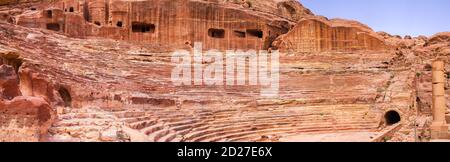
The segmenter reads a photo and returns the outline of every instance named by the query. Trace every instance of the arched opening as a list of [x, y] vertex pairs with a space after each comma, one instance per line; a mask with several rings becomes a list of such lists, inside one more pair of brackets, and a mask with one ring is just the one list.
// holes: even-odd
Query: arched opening
[[58, 91], [60, 95], [60, 96], [63, 100], [64, 101], [64, 105], [67, 107], [71, 107], [71, 104], [72, 100], [71, 96], [69, 92], [66, 88], [62, 87], [60, 87]]
[[223, 29], [219, 29], [212, 28], [208, 29], [208, 36], [214, 38], [225, 38], [225, 30]]
[[70, 7], [69, 10], [69, 12], [74, 12], [74, 8], [72, 7]]
[[118, 21], [116, 24], [117, 27], [122, 27], [123, 25], [122, 21]]
[[19, 56], [13, 56], [8, 58], [6, 57], [1, 57], [0, 55], [0, 65], [4, 64], [12, 66], [14, 69], [16, 74], [18, 74], [18, 72], [23, 63], [23, 59], [18, 57]]
[[253, 37], [262, 38], [263, 38], [263, 31], [262, 31], [258, 29], [247, 29], [247, 34]]
[[153, 33], [155, 32], [156, 26], [153, 24], [146, 23], [140, 22], [132, 22], [132, 32], [143, 33]]
[[399, 113], [395, 111], [389, 111], [385, 114], [384, 118], [385, 116], [385, 121], [387, 125], [392, 125], [396, 124], [401, 121], [401, 117]]
[[47, 10], [46, 12], [47, 18], [52, 18], [53, 17], [53, 13], [52, 10]]
[[424, 66], [424, 70], [427, 71], [432, 71], [432, 65], [431, 64], [427, 64]]

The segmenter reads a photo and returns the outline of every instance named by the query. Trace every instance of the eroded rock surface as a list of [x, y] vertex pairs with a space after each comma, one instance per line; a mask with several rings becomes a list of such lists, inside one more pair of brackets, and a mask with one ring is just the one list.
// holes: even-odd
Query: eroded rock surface
[[20, 95], [20, 93], [18, 85], [19, 80], [15, 72], [13, 67], [5, 65], [0, 65], [0, 98], [8, 99], [9, 100], [15, 97]]
[[83, 38], [93, 36], [124, 40], [155, 45], [161, 48], [168, 47], [190, 48], [194, 42], [204, 42], [204, 49], [266, 49], [271, 46], [271, 42], [276, 37], [287, 32], [296, 21], [303, 17], [313, 15], [298, 2], [291, 0], [233, 1], [211, 0], [207, 1], [193, 0], [159, 0], [155, 1], [117, 0], [66, 0], [55, 3], [46, 9], [26, 11], [17, 18], [17, 24], [23, 26], [34, 28], [42, 28], [59, 32], [75, 37]]
[[[55, 111], [50, 104], [49, 97], [41, 96], [37, 93], [33, 93], [29, 94], [27, 90], [26, 90], [21, 87], [27, 87], [26, 83], [22, 80], [25, 77], [18, 75], [18, 71], [28, 71], [28, 69], [22, 67], [22, 61], [17, 52], [0, 49], [0, 57], [2, 61], [0, 64], [0, 116], [1, 114], [0, 123], [0, 140], [3, 141], [13, 142], [22, 141], [42, 141], [48, 133], [48, 130], [56, 117]], [[47, 86], [35, 84], [36, 89]], [[35, 79], [28, 78], [30, 82], [36, 82]]]
[[388, 49], [384, 41], [380, 36], [367, 26], [351, 21], [339, 19], [328, 20], [320, 18], [306, 18], [299, 21], [295, 27], [286, 34], [280, 37], [274, 42], [274, 46], [285, 52], [295, 53], [302, 52], [308, 53], [313, 52], [322, 52], [333, 51], [340, 52], [360, 50], [377, 50], [379, 51]]
[[54, 111], [46, 101], [41, 98], [35, 97], [22, 97], [17, 97], [10, 101], [6, 100], [0, 100], [0, 113], [2, 117], [0, 123], [0, 141], [16, 141], [14, 142], [21, 141], [25, 142], [30, 141], [40, 141], [47, 134], [50, 127], [55, 117]]

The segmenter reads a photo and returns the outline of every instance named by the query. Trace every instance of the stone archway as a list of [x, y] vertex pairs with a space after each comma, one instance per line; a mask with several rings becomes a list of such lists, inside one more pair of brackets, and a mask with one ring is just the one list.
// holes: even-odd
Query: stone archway
[[397, 111], [393, 110], [386, 112], [384, 116], [385, 121], [386, 125], [393, 125], [399, 123], [401, 120], [401, 116]]

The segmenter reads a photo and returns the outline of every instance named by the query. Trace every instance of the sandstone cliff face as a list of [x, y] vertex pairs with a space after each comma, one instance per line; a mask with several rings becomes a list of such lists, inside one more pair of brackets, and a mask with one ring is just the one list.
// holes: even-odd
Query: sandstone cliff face
[[47, 134], [50, 127], [55, 117], [54, 111], [46, 101], [41, 98], [31, 97], [17, 97], [10, 101], [0, 101], [0, 114], [2, 118], [0, 122], [0, 141], [5, 142], [32, 142], [41, 141], [46, 133]]
[[237, 4], [240, 4], [247, 8], [249, 8], [266, 13], [268, 13], [282, 17], [290, 20], [294, 22], [298, 22], [301, 18], [314, 15], [310, 10], [306, 8], [296, 0], [246, 0], [242, 1], [236, 0], [225, 0], [225, 1]]
[[0, 5], [12, 5], [16, 4], [25, 3], [33, 2], [44, 1], [42, 0], [2, 0], [1, 2], [0, 0]]
[[438, 33], [429, 38], [427, 44], [425, 44], [425, 46], [429, 46], [441, 43], [445, 43], [444, 44], [449, 42], [450, 40], [450, 32], [441, 32], [443, 33]]
[[376, 33], [366, 26], [359, 23], [357, 23], [340, 19], [335, 19], [330, 21], [319, 18], [308, 18], [300, 21], [297, 24], [290, 32], [280, 37], [274, 42], [274, 46], [285, 52], [313, 52], [336, 51], [346, 52], [360, 50], [380, 50], [387, 49], [383, 39]]
[[[267, 49], [272, 47], [300, 52], [342, 51], [365, 50], [379, 50], [384, 48], [384, 41], [368, 27], [360, 23], [341, 19], [325, 20], [319, 17], [314, 17], [313, 13], [296, 1], [290, 0], [236, 1], [194, 1], [177, 0], [139, 1], [93, 0], [92, 1], [78, 0], [62, 0], [52, 6], [54, 7], [41, 11], [27, 12], [17, 18], [17, 24], [28, 27], [43, 28], [67, 34], [74, 37], [98, 36], [120, 40], [124, 40], [161, 46], [173, 46], [181, 48], [192, 48], [194, 42], [203, 42], [204, 49], [217, 49], [221, 50], [234, 49]], [[288, 32], [294, 23], [297, 23], [295, 29], [281, 39], [274, 43], [273, 42], [277, 37]]]
[[55, 117], [55, 111], [52, 107], [51, 103], [56, 103], [53, 94], [53, 89], [47, 86], [50, 84], [45, 79], [34, 76], [28, 68], [23, 68], [22, 59], [16, 51], [6, 51], [2, 48], [0, 48], [0, 113], [1, 117], [0, 124], [0, 141], [41, 141], [47, 133]]
[[[289, 136], [298, 133], [319, 133], [349, 131], [374, 131], [378, 129], [384, 111], [395, 110], [408, 117], [410, 100], [414, 96], [408, 85], [411, 80], [401, 80], [415, 73], [407, 71], [391, 71], [388, 64], [394, 56], [387, 52], [346, 53], [338, 55], [331, 53], [309, 53], [307, 57], [300, 55], [284, 56], [280, 57], [280, 98], [268, 99], [260, 96], [256, 86], [218, 87], [193, 87], [189, 86], [175, 87], [170, 80], [172, 65], [167, 57], [170, 53], [157, 51], [159, 47], [114, 40], [94, 38], [82, 39], [67, 37], [48, 30], [27, 28], [3, 23], [0, 27], [8, 31], [13, 30], [17, 32], [2, 32], [0, 42], [20, 51], [25, 63], [19, 70], [19, 76], [29, 76], [23, 68], [29, 68], [36, 76], [33, 82], [38, 83], [36, 88], [26, 88], [28, 94], [37, 94], [43, 98], [48, 95], [45, 84], [39, 83], [40, 78], [47, 78], [52, 81], [54, 89], [61, 90], [54, 96], [61, 99], [64, 107], [59, 111], [55, 122], [49, 130], [48, 141], [215, 141], [257, 141], [270, 140], [277, 141], [277, 137]], [[393, 90], [400, 87], [402, 91], [398, 92]]]
[[181, 0], [150, 0], [146, 1], [120, 0], [62, 0], [45, 10], [27, 12], [17, 18], [17, 25], [35, 28], [44, 28], [67, 34], [74, 37], [96, 36], [162, 46], [192, 47], [193, 42], [204, 42], [204, 49], [266, 49], [270, 47], [273, 40], [278, 36], [287, 32], [293, 23], [303, 17], [313, 14], [295, 1], [275, 1], [271, 0], [257, 1], [241, 1], [237, 2], [217, 1]]

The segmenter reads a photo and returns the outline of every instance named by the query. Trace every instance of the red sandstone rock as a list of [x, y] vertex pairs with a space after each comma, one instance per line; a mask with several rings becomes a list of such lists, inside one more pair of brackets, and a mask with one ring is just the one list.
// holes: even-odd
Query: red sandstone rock
[[0, 124], [0, 141], [37, 141], [42, 140], [43, 136], [45, 136], [55, 117], [55, 114], [53, 110], [46, 101], [40, 98], [32, 97], [17, 97], [10, 101], [0, 101], [0, 113], [2, 117]]
[[13, 17], [8, 13], [10, 12], [0, 11], [0, 21], [4, 21], [10, 23], [14, 23], [15, 19], [14, 21], [14, 17]]
[[[81, 0], [65, 0], [55, 4], [50, 8], [43, 10], [28, 11], [17, 17], [17, 25], [35, 28], [43, 28], [67, 34], [74, 37], [97, 36], [121, 40], [125, 40], [156, 45], [185, 46], [187, 42], [203, 42], [204, 49], [267, 49], [276, 36], [286, 33], [294, 22], [303, 17], [313, 14], [294, 0], [284, 0], [244, 1], [243, 4], [251, 5], [246, 7], [238, 6], [233, 3], [226, 3], [215, 1], [175, 0], [149, 1], [92, 0], [85, 3]], [[170, 21], [159, 21], [160, 16]], [[213, 21], [221, 21], [223, 24], [214, 24]], [[189, 33], [202, 33], [195, 35]], [[135, 17], [128, 15], [140, 15]]]
[[381, 50], [386, 49], [386, 47], [383, 39], [369, 28], [367, 26], [351, 21], [341, 19], [325, 20], [318, 18], [310, 18], [299, 21], [297, 24], [290, 32], [280, 37], [274, 42], [274, 46], [285, 52], [313, 52], [336, 51], [373, 50]]
[[20, 95], [19, 87], [18, 85], [19, 81], [17, 76], [15, 72], [13, 67], [5, 65], [0, 65], [0, 98], [3, 98], [9, 100], [15, 97]]
[[438, 33], [429, 38], [428, 43], [425, 45], [428, 46], [440, 43], [446, 43], [450, 42], [450, 32], [444, 32], [442, 33]]
[[31, 69], [27, 68], [21, 68], [19, 71], [20, 85], [20, 89], [22, 93], [23, 96], [30, 96], [41, 97], [50, 102], [51, 101], [55, 101], [54, 93], [54, 89], [52, 84], [48, 82], [42, 74], [32, 72]]

